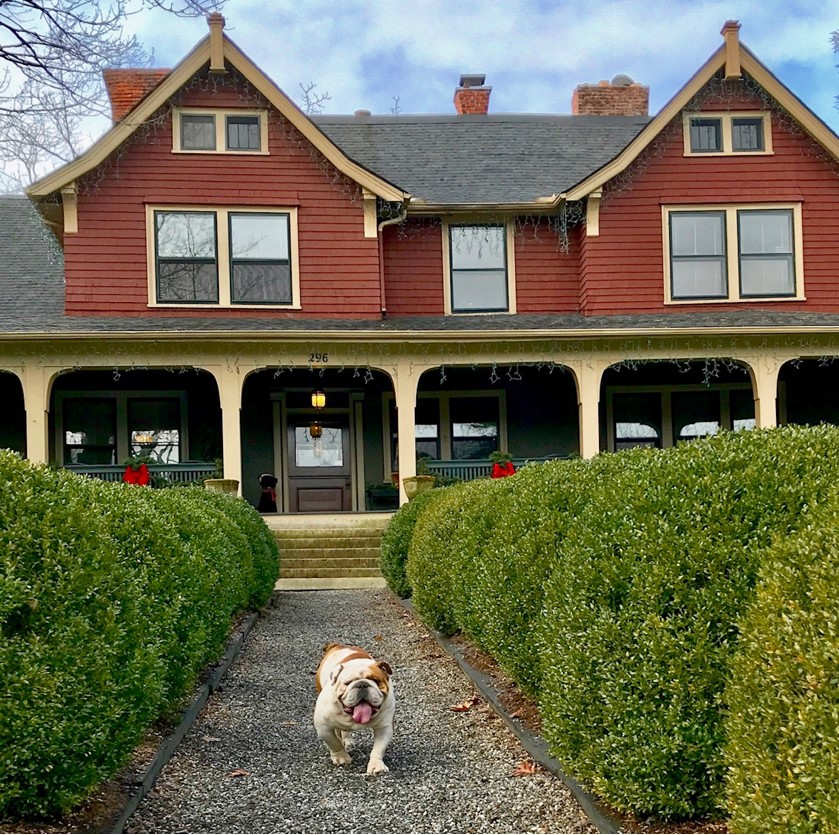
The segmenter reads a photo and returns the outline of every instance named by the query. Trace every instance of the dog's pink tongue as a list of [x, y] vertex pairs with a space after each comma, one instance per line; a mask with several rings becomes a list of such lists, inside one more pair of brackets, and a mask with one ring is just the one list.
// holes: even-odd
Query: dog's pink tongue
[[362, 701], [355, 706], [353, 710], [352, 718], [355, 723], [361, 724], [365, 724], [369, 722], [372, 716], [372, 707], [366, 702]]

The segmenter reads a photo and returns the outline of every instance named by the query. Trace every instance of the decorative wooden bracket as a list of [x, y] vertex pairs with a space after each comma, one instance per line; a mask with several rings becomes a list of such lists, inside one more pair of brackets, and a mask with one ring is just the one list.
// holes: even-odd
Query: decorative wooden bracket
[[587, 237], [595, 237], [599, 236], [599, 222], [600, 206], [602, 195], [602, 190], [597, 190], [592, 192], [588, 195], [586, 207], [586, 233]]
[[61, 191], [63, 207], [63, 217], [64, 221], [63, 230], [64, 234], [76, 234], [78, 230], [77, 195], [77, 191], [75, 182], [62, 188]]
[[377, 223], [377, 196], [367, 189], [363, 189], [364, 227], [364, 237], [376, 239], [378, 234]]

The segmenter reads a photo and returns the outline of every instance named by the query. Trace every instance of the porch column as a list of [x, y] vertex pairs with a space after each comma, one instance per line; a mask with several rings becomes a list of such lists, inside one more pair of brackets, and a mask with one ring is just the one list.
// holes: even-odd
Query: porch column
[[606, 363], [599, 360], [590, 360], [576, 363], [572, 366], [576, 378], [579, 413], [579, 429], [580, 447], [579, 451], [582, 458], [590, 458], [596, 456], [600, 451], [599, 407], [601, 380]]
[[209, 369], [217, 380], [222, 416], [223, 469], [225, 479], [236, 479], [239, 483], [239, 493], [241, 496], [242, 482], [241, 408], [243, 382], [247, 373], [238, 368], [232, 369], [226, 366]]
[[22, 368], [20, 375], [23, 391], [26, 420], [26, 458], [33, 463], [49, 463], [48, 421], [50, 386], [53, 373], [41, 366], [27, 365]]
[[412, 367], [412, 363], [407, 362], [398, 364], [392, 377], [395, 391], [395, 401], [397, 416], [399, 486], [400, 506], [408, 502], [402, 479], [416, 475], [415, 411], [419, 378], [425, 369]]
[[755, 409], [755, 422], [757, 428], [769, 428], [777, 426], [777, 392], [779, 371], [785, 361], [774, 356], [762, 356], [755, 358], [744, 358], [749, 370], [752, 381]]

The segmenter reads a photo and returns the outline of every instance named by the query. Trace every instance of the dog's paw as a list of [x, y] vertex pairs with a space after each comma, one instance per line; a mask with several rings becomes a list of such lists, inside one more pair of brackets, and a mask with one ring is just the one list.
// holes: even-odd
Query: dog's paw
[[383, 774], [388, 772], [389, 768], [380, 760], [371, 760], [368, 763], [367, 770], [367, 774], [370, 775]]
[[347, 752], [349, 752], [353, 750], [355, 743], [354, 738], [352, 732], [342, 732], [341, 736], [344, 747]]
[[330, 754], [332, 763], [339, 766], [343, 765], [347, 765], [351, 763], [352, 759], [349, 754], [345, 751]]

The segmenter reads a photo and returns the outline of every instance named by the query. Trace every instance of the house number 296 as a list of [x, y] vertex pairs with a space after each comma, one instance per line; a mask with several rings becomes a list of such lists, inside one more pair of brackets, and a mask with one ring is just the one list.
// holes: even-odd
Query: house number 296
[[328, 352], [311, 352], [309, 356], [309, 363], [324, 363], [328, 362], [329, 356]]

